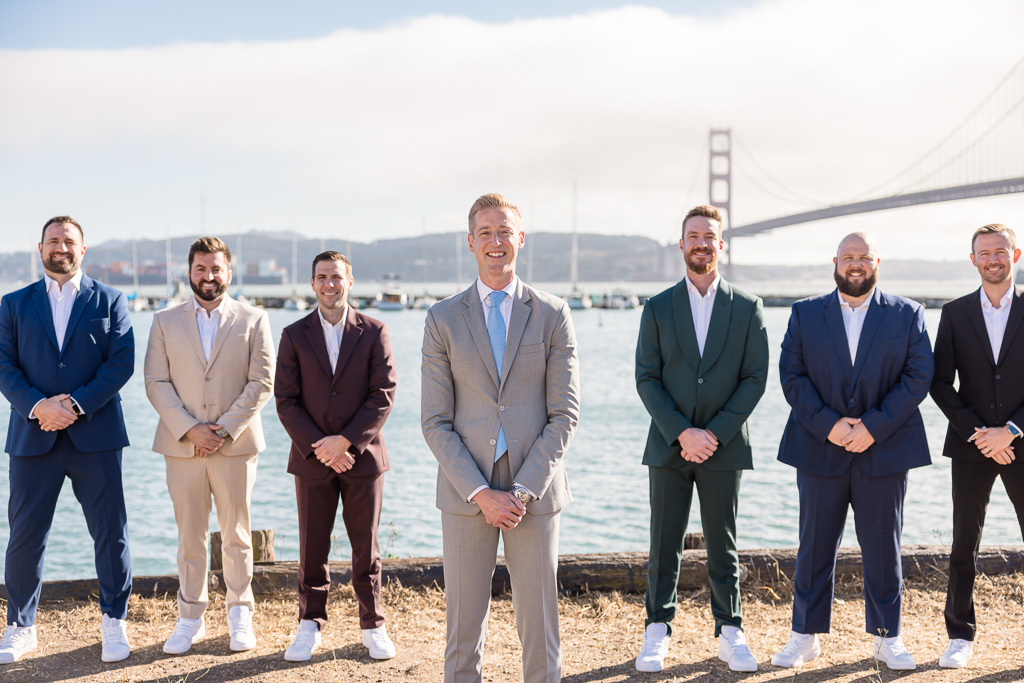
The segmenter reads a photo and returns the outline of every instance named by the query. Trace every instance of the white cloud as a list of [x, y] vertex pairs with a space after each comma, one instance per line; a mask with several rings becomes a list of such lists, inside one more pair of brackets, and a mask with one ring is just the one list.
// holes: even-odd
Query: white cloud
[[[359, 240], [462, 229], [469, 204], [482, 191], [503, 191], [535, 214], [537, 230], [569, 229], [572, 180], [580, 182], [580, 230], [644, 234], [669, 241], [685, 208], [707, 198], [703, 167], [693, 195], [687, 195], [710, 126], [726, 126], [773, 176], [805, 195], [840, 202], [891, 176], [927, 149], [970, 111], [1019, 57], [1016, 36], [1024, 22], [1024, 6], [1017, 2], [777, 0], [715, 18], [674, 17], [655, 9], [634, 7], [570, 17], [483, 24], [456, 17], [430, 16], [374, 31], [347, 30], [304, 41], [173, 45], [145, 49], [0, 51], [0, 231], [33, 229], [53, 213], [70, 212], [89, 226], [92, 241], [132, 233], [192, 232], [199, 228], [199, 194], [208, 196], [209, 231], [292, 227], [308, 234]], [[958, 235], [987, 220], [976, 201], [874, 215], [864, 221], [886, 235], [881, 249], [911, 250], [925, 230], [914, 217], [926, 218], [931, 241], [948, 232], [925, 256], [948, 259], [960, 254]], [[819, 258], [794, 248], [816, 234], [831, 244], [850, 221], [783, 230], [736, 245], [739, 260]], [[738, 173], [733, 191], [737, 223], [800, 210], [767, 196]], [[1012, 225], [1024, 204], [1016, 197], [984, 201], [1009, 215], [995, 217]]]

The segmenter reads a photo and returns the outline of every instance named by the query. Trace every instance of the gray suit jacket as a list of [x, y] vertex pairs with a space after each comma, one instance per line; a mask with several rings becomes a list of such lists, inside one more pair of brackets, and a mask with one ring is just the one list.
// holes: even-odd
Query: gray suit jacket
[[466, 290], [432, 306], [426, 317], [422, 355], [421, 417], [423, 434], [439, 465], [436, 505], [441, 511], [466, 515], [479, 514], [479, 508], [466, 500], [476, 488], [489, 484], [494, 458], [494, 440], [503, 425], [508, 445], [510, 469], [514, 480], [540, 497], [526, 506], [531, 515], [557, 512], [572, 500], [562, 460], [578, 424], [580, 403], [576, 339], [567, 303], [523, 284], [520, 280], [514, 297], [500, 384], [475, 282]]

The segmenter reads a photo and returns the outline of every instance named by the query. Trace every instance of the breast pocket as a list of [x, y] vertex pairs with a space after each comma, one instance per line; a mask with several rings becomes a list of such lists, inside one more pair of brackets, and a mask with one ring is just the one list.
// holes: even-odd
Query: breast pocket
[[517, 354], [521, 356], [530, 354], [541, 353], [544, 351], [544, 343], [539, 343], [537, 344], [523, 345], [518, 348]]
[[108, 336], [110, 331], [110, 318], [97, 318], [88, 321], [88, 328], [90, 339], [93, 343], [102, 346], [106, 345]]

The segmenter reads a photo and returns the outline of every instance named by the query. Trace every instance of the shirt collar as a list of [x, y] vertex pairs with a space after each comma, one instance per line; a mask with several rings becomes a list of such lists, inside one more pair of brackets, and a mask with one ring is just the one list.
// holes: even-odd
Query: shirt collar
[[[490, 295], [494, 290], [485, 284], [478, 278], [476, 281], [477, 291], [481, 302], [488, 301]], [[518, 277], [514, 275], [510, 283], [500, 290], [506, 292], [510, 300], [515, 297], [514, 296], [518, 286]]]
[[845, 308], [852, 312], [861, 312], [867, 310], [874, 297], [874, 288], [871, 291], [863, 303], [859, 307], [854, 307], [845, 300], [837, 288], [836, 293], [841, 307]]
[[[83, 271], [79, 268], [75, 273], [65, 284], [65, 286], [69, 284], [71, 285], [75, 293], [81, 292], [81, 283], [83, 276]], [[52, 287], [57, 287], [60, 292], [67, 292], [58, 286], [57, 281], [44, 272], [43, 276], [45, 288], [47, 292], [51, 291]]]
[[342, 329], [347, 318], [348, 310], [348, 304], [346, 303], [342, 316], [337, 324], [333, 324], [324, 317], [319, 305], [316, 308], [322, 327], [338, 329], [338, 330]]
[[[718, 273], [709, 286], [707, 291], [709, 293], [702, 296], [717, 292], [721, 277]], [[701, 296], [699, 291], [687, 275], [685, 278], [687, 285], [688, 292], [695, 293], [699, 296]]]
[[[213, 318], [214, 314], [219, 315], [223, 313], [225, 304], [229, 297], [229, 295], [225, 293], [216, 307], [209, 312], [209, 317]], [[197, 297], [194, 295], [192, 300], [193, 302], [194, 310], [197, 314], [201, 311], [207, 310], [201, 306]]]
[[983, 309], [1004, 311], [1006, 305], [1012, 301], [1012, 294], [1014, 290], [1014, 284], [1012, 278], [1005, 293], [1001, 296], [999, 309], [996, 309], [992, 304], [983, 286], [980, 290], [980, 296]]

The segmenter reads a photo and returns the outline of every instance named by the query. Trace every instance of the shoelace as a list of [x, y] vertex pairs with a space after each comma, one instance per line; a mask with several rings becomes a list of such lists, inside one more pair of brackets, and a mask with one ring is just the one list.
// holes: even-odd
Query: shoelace
[[125, 636], [117, 620], [111, 620], [101, 626], [101, 638], [104, 645], [111, 641], [123, 643], [126, 642]]
[[798, 640], [794, 638], [790, 638], [786, 645], [784, 647], [780, 654], [790, 658], [795, 658], [798, 652], [805, 644], [806, 640], [802, 639]]
[[296, 635], [293, 646], [311, 647], [315, 642], [315, 637], [316, 631], [299, 631]]
[[4, 648], [13, 647], [19, 644], [22, 640], [26, 640], [30, 638], [30, 628], [17, 628], [17, 631], [13, 625], [5, 630], [2, 640], [0, 640], [0, 648]]
[[886, 638], [882, 640], [888, 648], [892, 656], [910, 655], [908, 651], [903, 644], [901, 638], [899, 636], [892, 638]]
[[228, 617], [231, 624], [232, 631], [236, 632], [240, 630], [251, 630], [252, 617], [252, 613], [248, 611], [244, 611], [236, 618]]
[[646, 655], [660, 654], [660, 653], [666, 642], [666, 638], [663, 637], [649, 636], [645, 634], [644, 643], [641, 652], [641, 656]]
[[178, 618], [174, 631], [172, 633], [172, 637], [177, 636], [191, 637], [199, 627], [197, 623], [191, 625], [185, 622], [185, 620]]

